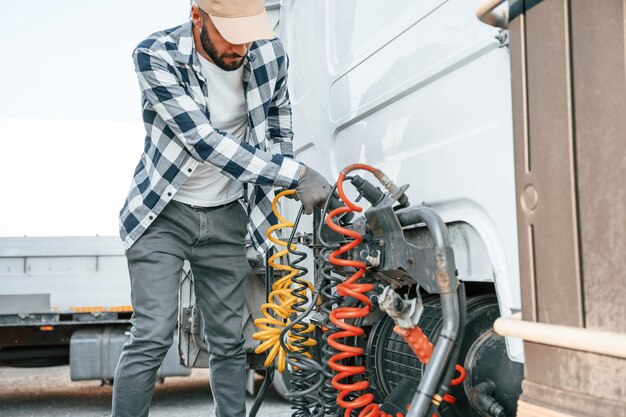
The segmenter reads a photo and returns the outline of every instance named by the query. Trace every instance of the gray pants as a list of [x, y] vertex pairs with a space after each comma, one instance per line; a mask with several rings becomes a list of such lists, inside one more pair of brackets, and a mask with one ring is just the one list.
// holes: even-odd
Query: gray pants
[[147, 416], [154, 388], [157, 371], [172, 343], [177, 320], [178, 290], [184, 260], [189, 260], [193, 272], [196, 303], [203, 316], [205, 325], [204, 332], [209, 343], [211, 383], [217, 417], [245, 417], [245, 357], [242, 327], [245, 292], [244, 282], [248, 266], [244, 241], [246, 232], [247, 216], [238, 201], [219, 208], [197, 209], [172, 200], [137, 241], [126, 253], [130, 274], [133, 314], [130, 340], [124, 345], [114, 378], [112, 417], [138, 417]]

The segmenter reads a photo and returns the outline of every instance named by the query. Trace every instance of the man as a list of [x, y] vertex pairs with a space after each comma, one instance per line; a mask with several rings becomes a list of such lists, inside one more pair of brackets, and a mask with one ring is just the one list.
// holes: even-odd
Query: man
[[[120, 215], [120, 227], [129, 267], [133, 310], [131, 338], [124, 346], [114, 378], [112, 415], [134, 417], [147, 416], [158, 368], [171, 344], [176, 324], [179, 277], [184, 260], [189, 260], [194, 276], [196, 302], [205, 320], [205, 332], [211, 351], [210, 370], [217, 417], [245, 417], [245, 353], [243, 349], [242, 320], [244, 301], [244, 280], [247, 269], [245, 250], [246, 225], [253, 243], [262, 253], [270, 246], [264, 231], [277, 220], [270, 210], [273, 187], [295, 188], [308, 215], [327, 198], [330, 187], [321, 175], [293, 159], [290, 103], [286, 85], [287, 58], [279, 40], [274, 38], [262, 0], [198, 0], [191, 8], [191, 22], [154, 34], [138, 45], [133, 55], [142, 94], [143, 118], [146, 131], [145, 148], [135, 172], [132, 187]], [[246, 193], [245, 183], [252, 189], [246, 205], [242, 200]]]

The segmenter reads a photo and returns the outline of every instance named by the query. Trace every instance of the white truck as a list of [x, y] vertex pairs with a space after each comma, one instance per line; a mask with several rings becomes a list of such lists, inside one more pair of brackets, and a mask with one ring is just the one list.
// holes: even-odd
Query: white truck
[[[375, 0], [317, 1], [287, 0], [281, 6], [280, 35], [290, 57], [290, 93], [293, 109], [296, 158], [335, 180], [345, 167], [357, 163], [368, 164], [382, 170], [396, 185], [411, 185], [404, 193], [414, 207], [429, 207], [445, 222], [454, 256], [457, 277], [464, 283], [467, 296], [465, 335], [458, 360], [468, 373], [463, 386], [451, 387], [457, 404], [442, 405], [441, 415], [486, 416], [514, 415], [523, 377], [523, 347], [520, 339], [502, 338], [492, 331], [493, 322], [498, 316], [507, 317], [521, 311], [515, 185], [510, 64], [507, 30], [480, 22], [476, 14], [479, 2], [459, 0], [396, 1], [388, 4]], [[383, 403], [405, 380], [412, 380], [415, 389], [426, 371], [399, 335], [392, 332], [393, 322], [390, 316], [371, 313], [373, 318], [360, 323], [365, 332], [360, 343], [366, 378], [377, 403]], [[419, 325], [434, 340], [442, 330], [443, 321], [440, 300], [424, 294], [424, 308]], [[404, 237], [409, 244], [425, 249], [434, 243], [421, 221], [417, 224], [402, 224]], [[509, 12], [506, 1], [487, 16], [494, 24]], [[410, 296], [412, 285], [394, 283], [401, 293]], [[297, 206], [286, 206], [287, 218], [295, 218]], [[376, 235], [369, 217], [365, 229]], [[378, 181], [366, 172], [363, 177], [378, 185]], [[360, 204], [366, 209], [374, 206], [363, 199]], [[358, 194], [346, 185], [352, 199]], [[322, 355], [324, 364], [330, 358]]]

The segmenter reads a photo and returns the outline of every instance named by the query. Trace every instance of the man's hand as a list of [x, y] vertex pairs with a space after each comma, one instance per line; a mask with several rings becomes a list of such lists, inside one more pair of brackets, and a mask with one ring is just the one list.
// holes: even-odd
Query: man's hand
[[298, 183], [295, 188], [302, 204], [303, 205], [305, 214], [309, 215], [313, 213], [315, 207], [322, 207], [326, 200], [331, 190], [331, 186], [321, 174], [309, 167], [304, 166]]

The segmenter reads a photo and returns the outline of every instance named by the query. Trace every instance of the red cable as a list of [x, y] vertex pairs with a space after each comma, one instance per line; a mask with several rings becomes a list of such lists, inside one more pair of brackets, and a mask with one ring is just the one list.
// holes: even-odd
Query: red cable
[[466, 371], [462, 365], [456, 364], [455, 366], [455, 370], [459, 373], [459, 377], [456, 378], [451, 381], [451, 385], [454, 386], [461, 384], [465, 379], [466, 377]]
[[340, 382], [343, 380], [365, 372], [365, 367], [341, 364], [337, 362], [362, 355], [364, 351], [360, 348], [343, 344], [338, 339], [362, 336], [365, 332], [362, 328], [345, 323], [344, 319], [356, 319], [369, 316], [371, 302], [365, 294], [373, 289], [373, 285], [355, 283], [365, 274], [366, 266], [362, 261], [340, 259], [341, 255], [350, 251], [361, 243], [362, 238], [359, 233], [342, 227], [332, 221], [334, 217], [347, 212], [361, 212], [362, 208], [349, 200], [343, 190], [343, 182], [347, 173], [357, 169], [364, 169], [373, 173], [378, 170], [365, 164], [355, 164], [344, 169], [340, 174], [337, 181], [337, 190], [341, 199], [345, 205], [330, 212], [327, 216], [325, 221], [328, 227], [336, 232], [353, 239], [353, 240], [334, 251], [328, 259], [334, 265], [356, 269], [355, 273], [346, 280], [337, 286], [337, 293], [342, 296], [350, 296], [362, 302], [364, 307], [340, 307], [332, 311], [329, 318], [331, 322], [343, 330], [332, 334], [328, 338], [328, 344], [338, 352], [329, 359], [329, 367], [338, 373], [332, 379], [332, 386], [338, 390], [337, 404], [345, 410], [344, 416], [349, 417], [353, 409], [365, 407], [359, 415], [368, 416], [379, 416], [378, 404], [372, 404], [374, 397], [371, 393], [361, 395], [351, 401], [346, 400], [345, 397], [356, 391], [368, 390], [369, 382], [365, 380], [350, 384]]
[[[364, 351], [360, 348], [343, 344], [336, 339], [362, 336], [365, 332], [362, 328], [348, 324], [343, 320], [361, 318], [369, 316], [372, 303], [365, 294], [373, 289], [373, 284], [359, 284], [355, 283], [365, 274], [366, 264], [360, 261], [341, 259], [340, 256], [358, 246], [362, 240], [361, 235], [355, 231], [344, 228], [331, 220], [345, 212], [361, 212], [362, 208], [348, 199], [343, 190], [343, 181], [349, 172], [359, 169], [370, 172], [379, 178], [382, 174], [378, 169], [365, 164], [354, 164], [345, 168], [339, 175], [337, 182], [337, 191], [345, 205], [331, 211], [327, 216], [325, 222], [328, 227], [337, 233], [354, 239], [333, 252], [329, 257], [329, 261], [334, 265], [350, 268], [355, 268], [356, 272], [343, 282], [337, 285], [337, 293], [342, 296], [350, 296], [362, 302], [364, 307], [340, 307], [332, 311], [329, 317], [331, 322], [343, 330], [332, 334], [328, 338], [328, 344], [338, 352], [329, 359], [329, 367], [338, 373], [332, 379], [332, 386], [338, 390], [337, 404], [345, 410], [344, 417], [350, 417], [352, 410], [356, 408], [363, 408], [358, 417], [393, 417], [380, 409], [378, 404], [373, 403], [374, 397], [371, 393], [361, 395], [351, 401], [345, 400], [345, 397], [356, 391], [361, 391], [369, 389], [369, 382], [365, 380], [350, 384], [339, 382], [342, 380], [365, 372], [365, 367], [339, 364], [339, 361], [362, 355]], [[412, 329], [403, 329], [396, 326], [398, 334], [402, 335], [422, 363], [427, 363], [433, 351], [433, 347], [419, 327]], [[453, 386], [462, 383], [466, 375], [465, 371], [462, 366], [456, 365], [456, 369], [461, 375], [451, 382]], [[456, 397], [445, 393], [443, 400], [449, 403], [456, 403]], [[404, 417], [399, 411], [395, 417]]]

